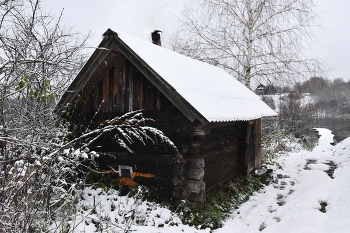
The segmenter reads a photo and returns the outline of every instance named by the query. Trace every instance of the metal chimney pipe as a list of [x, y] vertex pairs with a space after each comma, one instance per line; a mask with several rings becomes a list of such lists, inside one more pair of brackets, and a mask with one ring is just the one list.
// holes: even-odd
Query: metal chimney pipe
[[152, 41], [152, 43], [158, 45], [158, 46], [162, 46], [161, 43], [161, 38], [159, 33], [162, 31], [159, 30], [155, 30], [155, 31], [151, 33]]

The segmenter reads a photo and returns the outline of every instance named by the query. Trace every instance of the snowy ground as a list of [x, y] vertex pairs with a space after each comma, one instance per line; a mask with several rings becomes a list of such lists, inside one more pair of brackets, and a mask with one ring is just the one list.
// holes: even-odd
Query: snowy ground
[[[234, 211], [221, 228], [213, 232], [217, 233], [237, 232], [242, 233], [247, 232], [251, 233], [256, 232], [313, 232], [317, 233], [342, 232], [350, 232], [350, 168], [350, 137], [335, 146], [331, 146], [334, 137], [328, 129], [318, 129], [320, 135], [319, 142], [312, 152], [302, 151], [282, 156], [275, 160], [274, 173], [277, 182], [270, 184], [254, 195], [238, 209]], [[182, 232], [209, 232], [209, 229], [199, 230], [182, 224], [178, 217], [165, 208], [153, 203], [143, 202], [131, 198], [118, 196], [118, 192], [111, 190], [107, 193], [100, 189], [86, 189], [82, 200], [78, 205], [81, 209], [71, 222], [73, 232], [124, 232], [128, 230], [139, 232], [165, 232], [169, 233]], [[331, 170], [336, 167], [334, 174], [325, 172]]]
[[[320, 135], [319, 142], [312, 152], [303, 151], [279, 158], [276, 162], [281, 165], [284, 169], [277, 169], [276, 173], [279, 179], [277, 184], [272, 184], [266, 187], [259, 193], [251, 197], [249, 201], [244, 204], [232, 214], [231, 219], [227, 220], [223, 228], [216, 231], [217, 233], [228, 232], [247, 232], [251, 233], [260, 231], [267, 232], [313, 232], [318, 233], [322, 232], [326, 233], [335, 232], [350, 232], [350, 137], [335, 146], [330, 145], [333, 141], [333, 136], [329, 130], [325, 129], [318, 129]], [[331, 161], [338, 167], [335, 170], [332, 179], [325, 171], [330, 169]], [[321, 202], [326, 203], [325, 213], [321, 212]]]

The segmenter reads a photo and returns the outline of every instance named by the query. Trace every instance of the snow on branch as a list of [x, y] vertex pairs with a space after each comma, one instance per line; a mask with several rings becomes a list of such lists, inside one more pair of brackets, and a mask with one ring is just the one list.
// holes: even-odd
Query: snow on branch
[[87, 147], [97, 140], [99, 138], [107, 134], [112, 135], [112, 139], [131, 153], [134, 153], [128, 145], [138, 142], [142, 143], [144, 146], [148, 142], [154, 144], [160, 143], [164, 143], [169, 146], [173, 148], [178, 152], [177, 148], [174, 144], [162, 131], [152, 127], [144, 125], [149, 121], [155, 121], [152, 119], [144, 118], [141, 110], [136, 110], [138, 111], [133, 111], [106, 121], [100, 124], [97, 128], [82, 135], [78, 138], [77, 138], [72, 141], [81, 141], [82, 139], [87, 142], [81, 146], [83, 147]]

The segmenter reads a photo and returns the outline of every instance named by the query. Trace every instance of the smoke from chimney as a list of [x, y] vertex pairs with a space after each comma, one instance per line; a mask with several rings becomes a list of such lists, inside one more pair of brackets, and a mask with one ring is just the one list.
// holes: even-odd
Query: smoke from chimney
[[162, 31], [159, 30], [155, 30], [155, 31], [151, 33], [152, 41], [152, 43], [158, 45], [158, 46], [162, 46], [161, 43], [161, 38], [159, 33]]

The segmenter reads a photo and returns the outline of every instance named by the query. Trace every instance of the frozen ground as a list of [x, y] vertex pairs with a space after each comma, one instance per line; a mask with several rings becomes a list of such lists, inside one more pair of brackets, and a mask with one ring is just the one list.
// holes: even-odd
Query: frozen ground
[[[238, 209], [234, 211], [221, 228], [213, 231], [217, 233], [237, 232], [242, 233], [247, 232], [251, 233], [258, 232], [306, 232], [324, 233], [337, 232], [350, 232], [350, 137], [332, 147], [333, 136], [328, 129], [318, 129], [320, 136], [318, 145], [311, 151], [302, 151], [282, 156], [275, 160], [275, 165], [271, 165], [274, 169], [275, 182], [270, 184], [254, 195]], [[80, 210], [77, 215], [72, 218], [70, 230], [74, 232], [125, 232], [129, 230], [139, 232], [165, 232], [169, 233], [182, 232], [210, 232], [210, 229], [200, 230], [182, 224], [178, 217], [157, 204], [145, 202], [132, 198], [118, 196], [118, 192], [110, 190], [106, 193], [101, 189], [86, 189], [81, 200], [78, 205]]]

